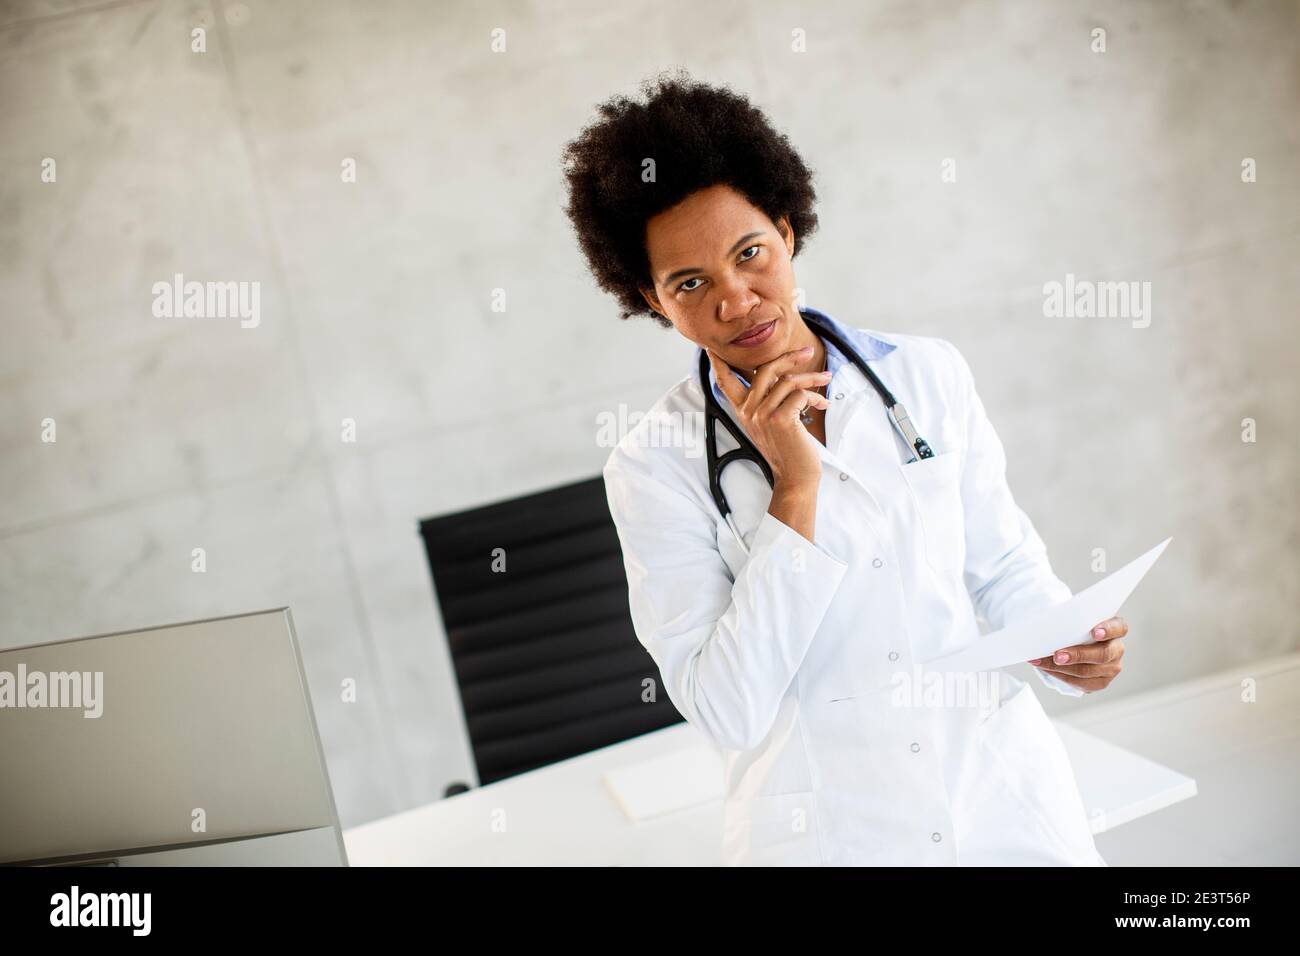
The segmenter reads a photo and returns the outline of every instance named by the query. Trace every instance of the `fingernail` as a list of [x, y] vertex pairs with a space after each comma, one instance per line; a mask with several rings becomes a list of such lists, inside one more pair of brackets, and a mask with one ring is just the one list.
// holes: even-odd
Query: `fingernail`
[[1102, 627], [1098, 627], [1093, 630], [1093, 635], [1098, 638], [1103, 638], [1105, 635], [1105, 629]]
[[1055, 661], [1058, 663], [1067, 663], [1069, 660], [1069, 653], [1062, 651], [1055, 654]]
[[814, 351], [812, 346], [808, 346], [803, 348], [799, 351], [804, 352], [810, 352]]
[[1041, 659], [1034, 659], [1029, 661], [1030, 664], [1035, 665], [1039, 665], [1041, 661]]

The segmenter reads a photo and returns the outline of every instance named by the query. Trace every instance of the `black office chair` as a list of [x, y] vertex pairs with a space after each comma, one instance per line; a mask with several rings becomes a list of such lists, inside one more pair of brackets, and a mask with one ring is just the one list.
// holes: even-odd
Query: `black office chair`
[[[420, 527], [449, 644], [480, 784], [486, 784], [679, 722], [683, 719], [667, 697], [656, 665], [637, 640], [630, 620], [626, 579], [617, 535], [607, 505], [603, 480], [599, 477], [526, 496], [422, 521]], [[654, 702], [644, 701], [646, 680], [652, 681]]]

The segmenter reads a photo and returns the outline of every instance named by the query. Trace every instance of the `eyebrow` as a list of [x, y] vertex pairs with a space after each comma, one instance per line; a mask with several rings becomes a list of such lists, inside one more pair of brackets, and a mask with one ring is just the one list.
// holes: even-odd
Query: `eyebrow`
[[[696, 272], [705, 271], [700, 267], [689, 267], [677, 270], [663, 279], [662, 284], [666, 286], [677, 279]], [[763, 231], [755, 231], [742, 236], [731, 248], [726, 255], [730, 256], [739, 250], [750, 240], [763, 235]]]

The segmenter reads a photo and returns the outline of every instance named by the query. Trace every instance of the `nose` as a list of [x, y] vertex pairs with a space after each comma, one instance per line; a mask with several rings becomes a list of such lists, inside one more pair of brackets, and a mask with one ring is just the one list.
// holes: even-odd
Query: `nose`
[[718, 319], [728, 325], [743, 324], [762, 300], [741, 278], [730, 280], [720, 289], [721, 293], [718, 302]]

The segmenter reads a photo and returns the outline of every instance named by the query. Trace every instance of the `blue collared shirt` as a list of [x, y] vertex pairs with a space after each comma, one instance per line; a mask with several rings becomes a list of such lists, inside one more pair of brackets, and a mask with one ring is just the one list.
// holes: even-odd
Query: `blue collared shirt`
[[[804, 307], [800, 311], [820, 320], [843, 339], [855, 346], [864, 361], [870, 361], [884, 357], [894, 350], [897, 346], [860, 330], [844, 326], [825, 313], [809, 307]], [[826, 351], [827, 369], [832, 375], [832, 381], [839, 368], [849, 361], [831, 341], [823, 340]], [[721, 404], [724, 397], [710, 366], [709, 379], [717, 399]], [[697, 348], [693, 354], [692, 377], [698, 377], [699, 362], [704, 348]], [[746, 389], [750, 384], [733, 370], [735, 377]]]

